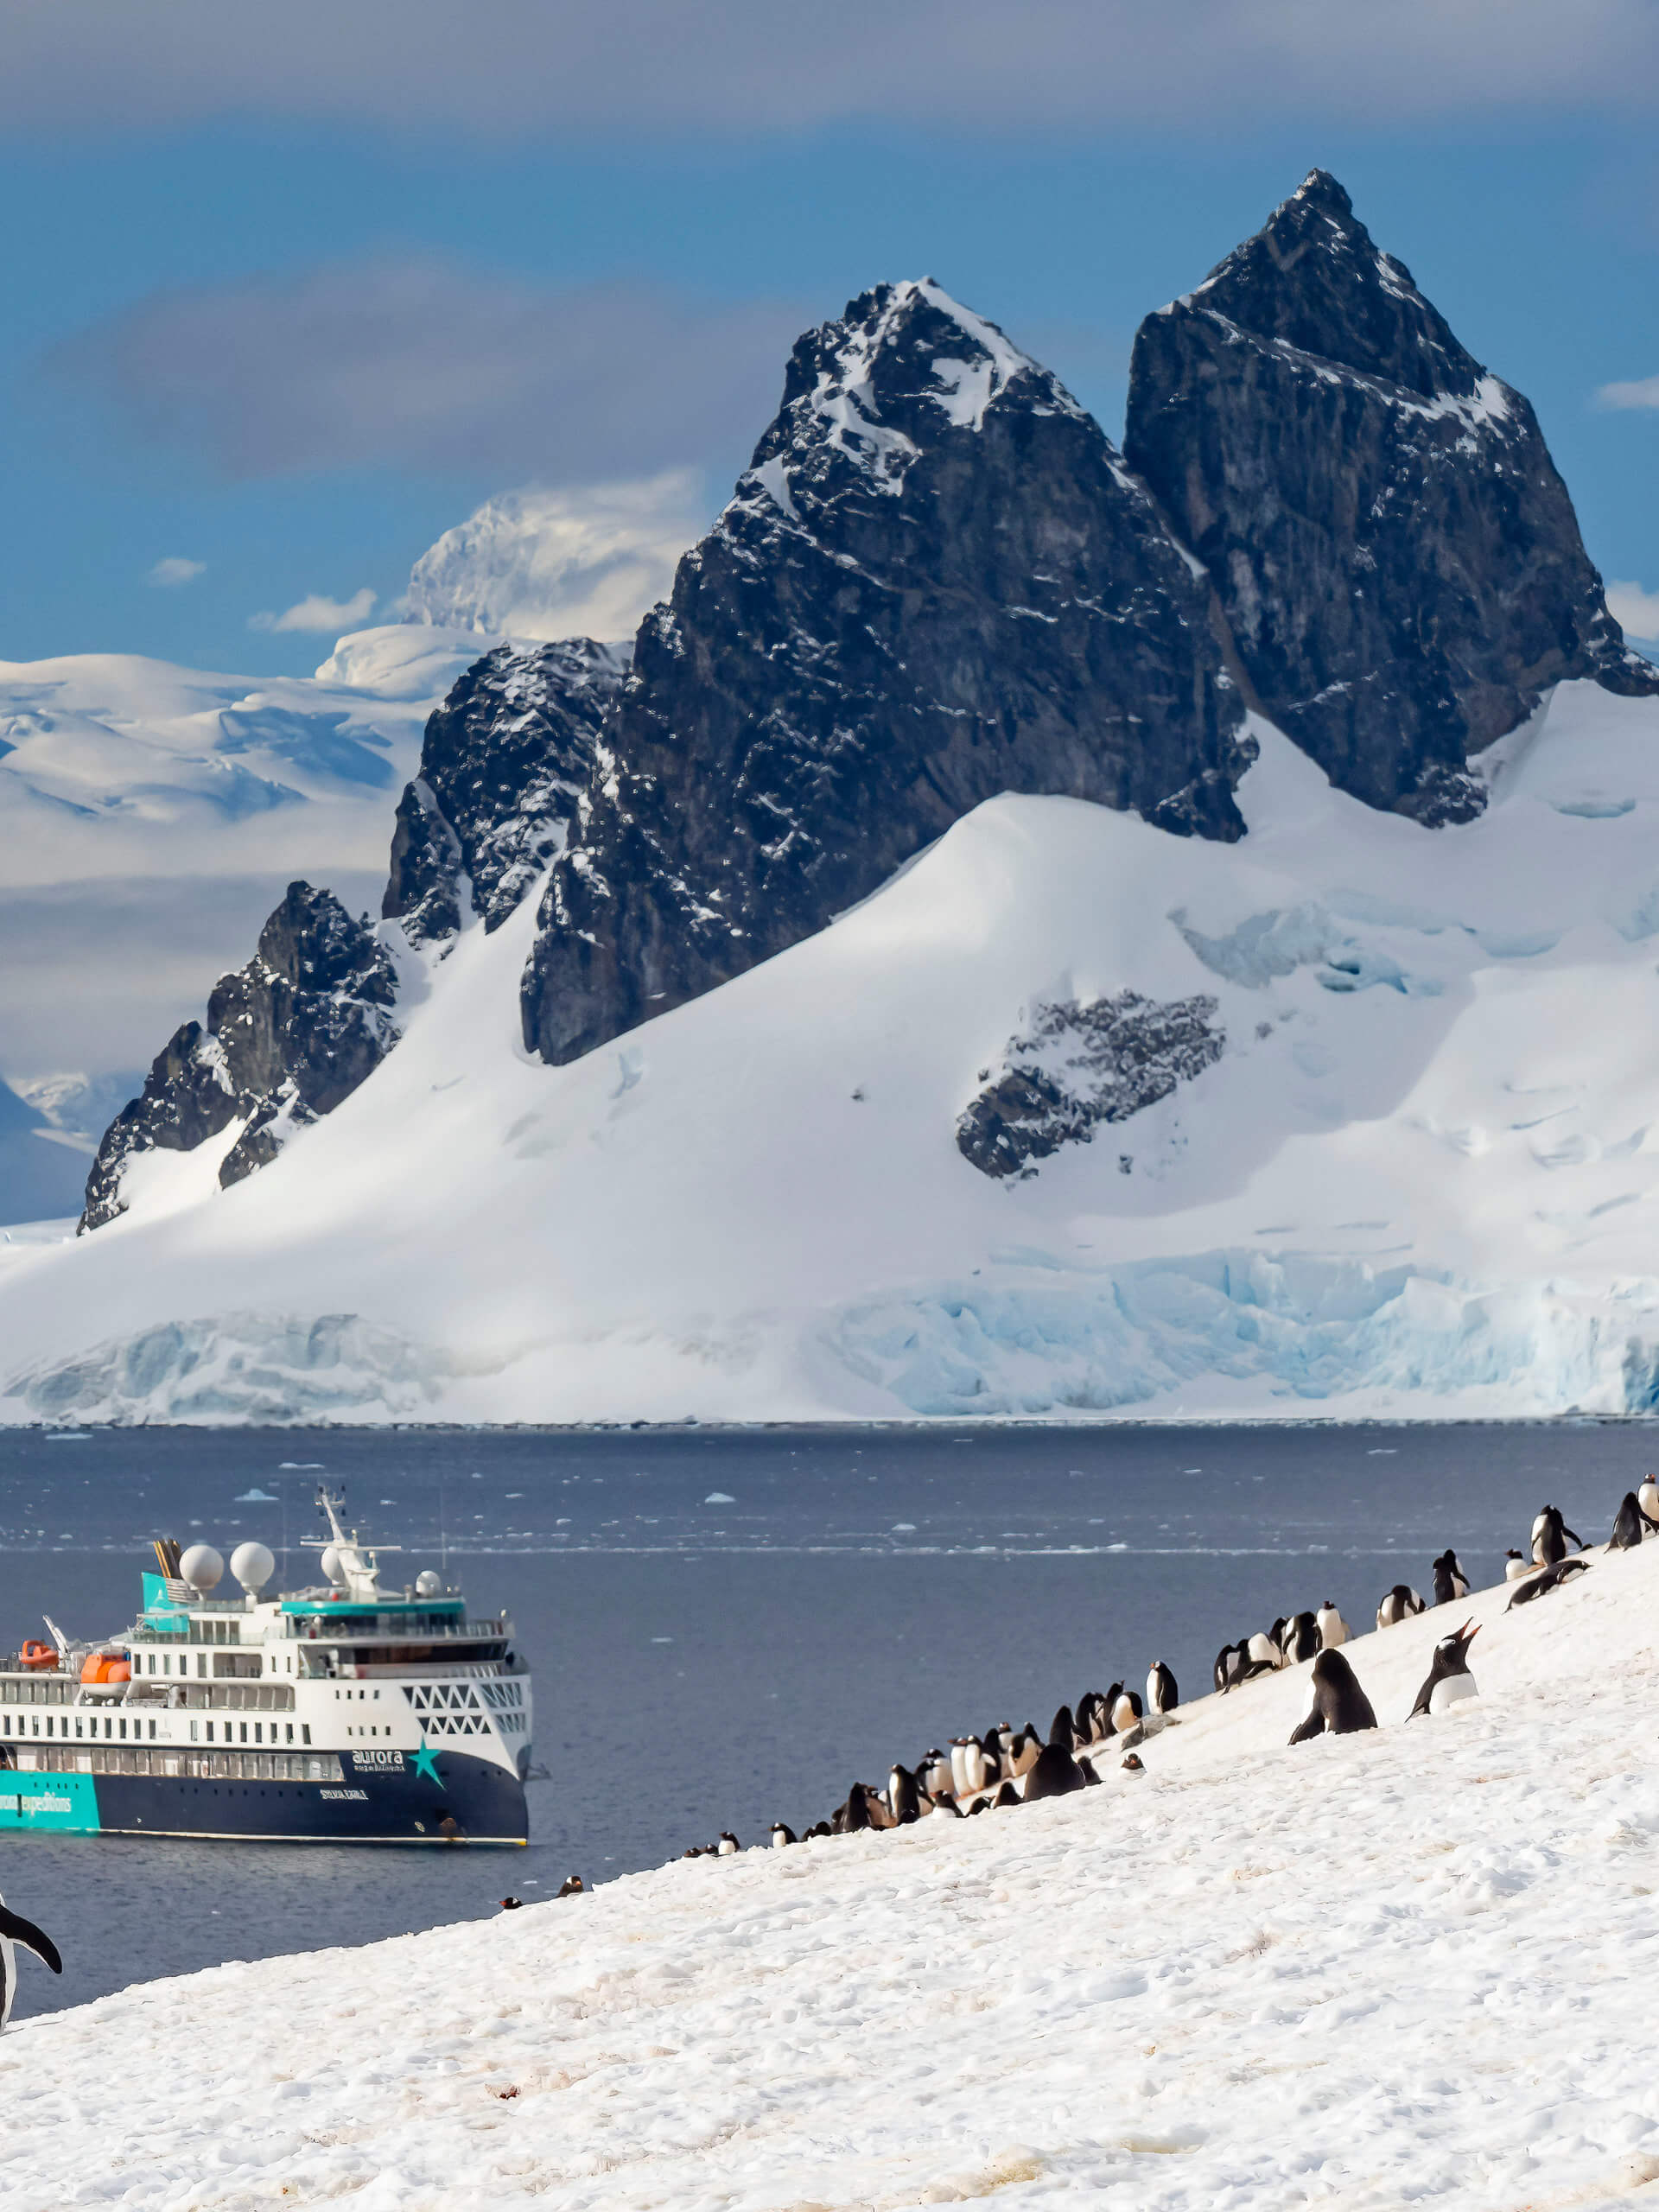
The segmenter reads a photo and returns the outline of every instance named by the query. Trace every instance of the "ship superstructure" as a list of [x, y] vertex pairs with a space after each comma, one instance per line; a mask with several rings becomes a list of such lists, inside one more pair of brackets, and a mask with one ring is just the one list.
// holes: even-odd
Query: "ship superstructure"
[[157, 1541], [157, 1571], [143, 1573], [143, 1610], [131, 1629], [99, 1644], [75, 1643], [48, 1619], [50, 1635], [0, 1659], [0, 1828], [154, 1835], [419, 1843], [524, 1843], [528, 1836], [524, 1779], [530, 1770], [532, 1721], [531, 1673], [515, 1648], [510, 1618], [468, 1618], [465, 1599], [429, 1569], [401, 1591], [381, 1587], [380, 1551], [341, 1525], [341, 1500], [323, 1490], [318, 1502], [327, 1521], [318, 1586], [266, 1598], [276, 1561], [263, 1544], [240, 1545], [230, 1562], [241, 1594], [220, 1597], [224, 1563], [209, 1546]]

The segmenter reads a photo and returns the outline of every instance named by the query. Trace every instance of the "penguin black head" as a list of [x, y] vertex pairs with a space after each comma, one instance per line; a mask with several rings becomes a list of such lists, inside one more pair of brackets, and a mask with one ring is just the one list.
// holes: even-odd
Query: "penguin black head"
[[521, 1909], [523, 1901], [515, 1897], [510, 1896], [499, 1900], [499, 1908], [504, 1910], [511, 1910]]
[[1125, 1756], [1121, 1764], [1122, 1771], [1137, 1774], [1145, 1772], [1144, 1763], [1136, 1752], [1131, 1752]]
[[1468, 1648], [1479, 1631], [1480, 1623], [1466, 1622], [1460, 1630], [1440, 1639], [1435, 1646], [1433, 1665], [1441, 1675], [1466, 1671]]
[[581, 1874], [574, 1873], [568, 1877], [558, 1891], [557, 1896], [561, 1897], [584, 1893], [584, 1885]]

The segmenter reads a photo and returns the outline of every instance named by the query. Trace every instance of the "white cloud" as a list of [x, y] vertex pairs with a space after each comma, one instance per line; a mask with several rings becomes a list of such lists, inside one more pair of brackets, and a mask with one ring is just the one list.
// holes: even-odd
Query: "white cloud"
[[1659, 375], [1633, 381], [1609, 383], [1600, 387], [1596, 395], [1599, 404], [1605, 407], [1618, 410], [1659, 409]]
[[407, 620], [491, 635], [505, 633], [544, 639], [583, 634], [610, 641], [631, 636], [645, 609], [668, 592], [679, 556], [708, 524], [701, 481], [693, 471], [672, 471], [657, 476], [566, 491], [528, 487], [495, 498], [442, 537], [414, 563], [405, 604]]
[[1614, 581], [1606, 585], [1605, 596], [1608, 608], [1626, 634], [1646, 640], [1659, 639], [1659, 592], [1649, 592], [1634, 581]]
[[322, 594], [312, 594], [279, 614], [265, 612], [251, 617], [249, 627], [264, 632], [340, 632], [363, 625], [376, 602], [376, 594], [365, 586], [346, 601], [334, 601]]
[[811, 307], [752, 301], [712, 306], [662, 292], [615, 286], [564, 292], [443, 261], [378, 259], [324, 266], [211, 290], [156, 294], [58, 347], [48, 365], [56, 374], [98, 395], [136, 436], [190, 452], [238, 478], [361, 465], [512, 471], [544, 483], [603, 482], [714, 459], [734, 474], [778, 404], [788, 351], [800, 329], [842, 305], [839, 295]]
[[205, 571], [206, 563], [181, 556], [168, 556], [157, 561], [149, 572], [147, 580], [153, 587], [175, 588], [188, 584]]
[[755, 140], [875, 119], [917, 129], [968, 125], [1002, 136], [1125, 124], [1207, 135], [1217, 120], [1341, 122], [1529, 113], [1558, 128], [1567, 115], [1650, 113], [1659, 102], [1659, 12], [1643, 0], [1396, 0], [1370, 7], [1322, 0], [1190, 0], [1160, 7], [1129, 0], [842, 0], [835, 13], [752, 0], [691, 12], [682, 0], [492, 0], [460, 39], [450, 0], [288, 0], [279, 11], [190, 0], [140, 8], [127, 0], [0, 10], [0, 119], [18, 132], [54, 128], [142, 130], [209, 117], [257, 117], [477, 133], [493, 144], [512, 135], [652, 143], [665, 131], [714, 132]]

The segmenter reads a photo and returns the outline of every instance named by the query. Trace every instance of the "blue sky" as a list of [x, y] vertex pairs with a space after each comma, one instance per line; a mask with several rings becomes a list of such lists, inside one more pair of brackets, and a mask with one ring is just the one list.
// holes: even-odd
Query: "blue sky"
[[[168, 50], [119, 45], [160, 14], [67, 0], [0, 29], [0, 659], [124, 650], [255, 673], [312, 667], [332, 633], [268, 626], [308, 596], [394, 603], [415, 556], [492, 492], [702, 469], [711, 513], [775, 404], [790, 335], [879, 278], [931, 273], [1058, 371], [1117, 435], [1129, 344], [1141, 314], [1193, 283], [1317, 162], [1336, 171], [1379, 242], [1404, 259], [1469, 347], [1534, 400], [1603, 572], [1659, 594], [1659, 403], [1607, 406], [1600, 389], [1659, 378], [1659, 157], [1654, 153], [1655, 12], [1643, 0], [1587, 0], [1569, 54], [1546, 10], [1396, 1], [1364, 11], [1346, 46], [1329, 29], [1343, 10], [1191, 0], [1211, 41], [1161, 45], [1118, 8], [894, 5], [878, 19], [917, 35], [954, 23], [956, 44], [871, 46], [859, 68], [795, 35], [819, 14], [728, 7], [712, 56], [680, 37], [692, 17], [657, 5], [486, 4], [426, 45], [426, 0], [276, 16], [174, 0]], [[200, 564], [184, 581], [149, 581], [163, 562]], [[453, 60], [460, 24], [478, 50]]]

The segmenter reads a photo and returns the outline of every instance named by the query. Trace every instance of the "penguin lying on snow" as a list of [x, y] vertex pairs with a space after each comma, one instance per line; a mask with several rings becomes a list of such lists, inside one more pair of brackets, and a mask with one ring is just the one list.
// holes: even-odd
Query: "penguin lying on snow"
[[770, 1833], [770, 1843], [772, 1848], [783, 1848], [795, 1844], [798, 1840], [796, 1834], [785, 1823], [780, 1821], [772, 1823]]
[[17, 1982], [16, 1948], [19, 1943], [35, 1953], [56, 1975], [62, 1973], [62, 1962], [55, 1944], [35, 1924], [8, 1909], [0, 1900], [0, 2031], [3, 2030], [10, 2017]]
[[1427, 1608], [1421, 1594], [1409, 1586], [1396, 1583], [1384, 1596], [1377, 1607], [1376, 1624], [1378, 1628], [1395, 1624], [1406, 1618], [1422, 1613]]
[[1429, 1674], [1420, 1690], [1408, 1719], [1424, 1714], [1438, 1714], [1449, 1709], [1454, 1704], [1478, 1694], [1467, 1664], [1468, 1647], [1478, 1631], [1478, 1624], [1465, 1623], [1461, 1630], [1441, 1639], [1436, 1645]]
[[556, 1893], [558, 1897], [585, 1894], [582, 1878], [577, 1873], [573, 1873], [567, 1878]]
[[1028, 1803], [1045, 1798], [1071, 1793], [1086, 1786], [1084, 1774], [1068, 1749], [1052, 1742], [1045, 1746], [1026, 1779], [1025, 1802]]
[[1618, 1511], [1607, 1550], [1637, 1548], [1649, 1534], [1659, 1534], [1659, 1522], [1643, 1510], [1637, 1493], [1627, 1491]]
[[1436, 1605], [1455, 1601], [1466, 1596], [1471, 1586], [1453, 1549], [1450, 1548], [1432, 1563], [1434, 1597], [1433, 1601]]
[[1307, 1713], [1288, 1738], [1290, 1745], [1309, 1740], [1323, 1732], [1338, 1734], [1375, 1729], [1377, 1725], [1373, 1707], [1357, 1681], [1350, 1664], [1338, 1649], [1321, 1653], [1313, 1661], [1310, 1676], [1310, 1700]]
[[1519, 1550], [1510, 1548], [1505, 1553], [1505, 1580], [1513, 1582], [1529, 1574], [1532, 1570], [1532, 1564]]
[[1581, 1559], [1570, 1558], [1548, 1566], [1541, 1573], [1517, 1585], [1505, 1610], [1512, 1610], [1515, 1605], [1531, 1602], [1539, 1596], [1560, 1586], [1573, 1574], [1588, 1571], [1588, 1563]]

